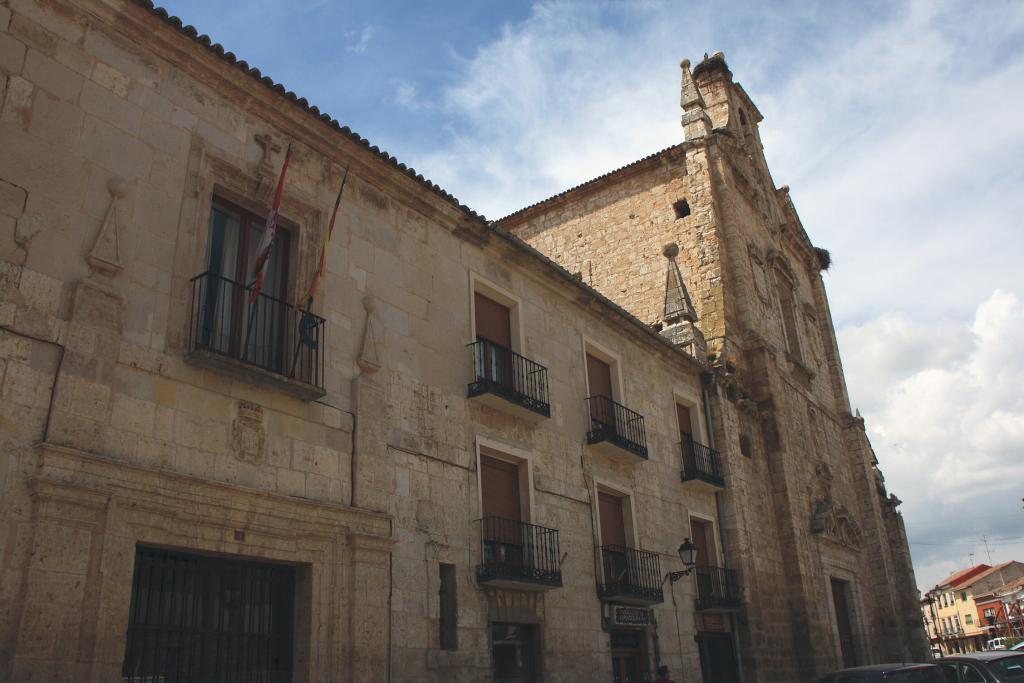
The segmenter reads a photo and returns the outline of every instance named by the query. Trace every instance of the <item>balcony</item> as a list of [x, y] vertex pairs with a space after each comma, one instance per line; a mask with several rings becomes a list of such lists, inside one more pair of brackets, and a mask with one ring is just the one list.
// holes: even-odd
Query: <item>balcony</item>
[[479, 520], [481, 545], [481, 564], [477, 566], [477, 582], [482, 585], [518, 590], [546, 590], [562, 586], [558, 534], [557, 530], [514, 520], [495, 517], [486, 517]]
[[659, 556], [655, 553], [614, 545], [608, 545], [600, 547], [604, 583], [598, 585], [598, 597], [603, 600], [612, 600], [627, 604], [647, 606], [664, 602]]
[[690, 483], [693, 487], [711, 491], [723, 490], [725, 486], [724, 476], [722, 471], [720, 455], [718, 451], [693, 440], [685, 437], [681, 444], [682, 458], [681, 480], [685, 484]]
[[261, 292], [253, 302], [249, 301], [251, 288], [210, 272], [193, 277], [187, 360], [193, 364], [218, 371], [254, 384], [271, 385], [302, 400], [312, 400], [323, 396], [325, 329], [325, 320]]
[[609, 453], [619, 450], [623, 450], [646, 459], [648, 454], [643, 416], [615, 402], [608, 397], [599, 395], [586, 398], [590, 420], [590, 428], [587, 434], [587, 443]]
[[472, 350], [474, 366], [474, 380], [468, 385], [468, 396], [499, 410], [533, 421], [539, 421], [550, 417], [550, 407], [548, 395], [548, 375], [547, 368], [490, 341], [482, 339], [468, 345]]
[[729, 569], [710, 566], [697, 566], [695, 570], [697, 592], [696, 611], [713, 612], [734, 611], [742, 608], [736, 572]]

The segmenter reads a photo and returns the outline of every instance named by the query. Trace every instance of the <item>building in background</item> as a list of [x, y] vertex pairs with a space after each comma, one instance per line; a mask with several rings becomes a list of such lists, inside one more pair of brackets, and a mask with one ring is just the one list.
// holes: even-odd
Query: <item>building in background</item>
[[993, 602], [1002, 602], [994, 595], [1000, 588], [1024, 576], [1024, 565], [1014, 560], [994, 566], [980, 564], [955, 573], [936, 585], [926, 593], [931, 619], [935, 626], [935, 635], [932, 639], [933, 644], [937, 644], [943, 655], [980, 651], [985, 649], [987, 641], [992, 638], [991, 632], [997, 623], [1005, 620], [1005, 612], [997, 612]]
[[977, 610], [977, 618], [988, 639], [999, 637], [1005, 637], [1024, 641], [1024, 578], [1019, 578], [1010, 582], [996, 587], [991, 590], [977, 593], [974, 599]]
[[[779, 681], [808, 681], [843, 664], [923, 657], [925, 647], [898, 500], [887, 494], [860, 417], [851, 414], [820, 273], [829, 255], [811, 244], [784, 189], [775, 189], [760, 150], [757, 112], [719, 54], [683, 71], [684, 143], [493, 224], [298, 97], [145, 0], [71, 0], [0, 5], [0, 449], [0, 680], [552, 681], [643, 680], [660, 662], [692, 681]], [[316, 297], [308, 302], [344, 169], [348, 182]], [[264, 225], [282, 175], [279, 232], [269, 252], [261, 249]], [[260, 292], [252, 284], [260, 255], [270, 257]]]

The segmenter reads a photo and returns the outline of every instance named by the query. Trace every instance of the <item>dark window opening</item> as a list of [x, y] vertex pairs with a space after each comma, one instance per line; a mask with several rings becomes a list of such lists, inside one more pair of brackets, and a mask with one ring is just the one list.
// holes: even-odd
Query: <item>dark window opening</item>
[[742, 455], [748, 458], [752, 458], [752, 449], [751, 440], [749, 436], [745, 434], [741, 434], [739, 438], [740, 451]]
[[225, 354], [285, 375], [290, 358], [286, 352], [286, 332], [291, 322], [286, 301], [289, 259], [290, 236], [287, 230], [279, 226], [272, 247], [260, 296], [254, 301], [250, 301], [249, 292], [255, 280], [255, 269], [265, 220], [215, 197], [210, 216], [207, 271], [202, 276], [200, 296], [202, 306], [198, 342], [201, 347]]
[[122, 679], [123, 683], [209, 681], [249, 681], [261, 683], [285, 683], [293, 680], [293, 640], [295, 576], [294, 567], [195, 555], [137, 547]]
[[803, 362], [799, 338], [794, 287], [784, 276], [780, 276], [778, 282], [779, 299], [783, 321], [785, 339], [790, 356], [799, 361]]
[[691, 211], [686, 199], [682, 199], [674, 203], [673, 206], [676, 218], [680, 219], [690, 215]]
[[458, 648], [457, 635], [457, 602], [456, 573], [454, 564], [441, 563], [439, 566], [440, 570], [440, 587], [439, 592], [440, 614], [440, 648], [444, 650], [454, 650]]
[[740, 121], [743, 126], [747, 126], [748, 122], [747, 117], [744, 110], [743, 109], [739, 109], [739, 115]]
[[504, 623], [494, 623], [491, 628], [493, 677], [494, 683], [530, 683], [539, 680], [539, 645], [536, 626]]

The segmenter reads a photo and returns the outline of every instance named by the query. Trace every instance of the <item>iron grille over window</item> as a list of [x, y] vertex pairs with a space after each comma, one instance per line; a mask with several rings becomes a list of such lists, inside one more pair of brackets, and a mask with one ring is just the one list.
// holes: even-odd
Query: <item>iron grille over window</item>
[[695, 569], [697, 592], [696, 609], [701, 610], [712, 610], [717, 609], [726, 610], [737, 609], [741, 607], [738, 583], [736, 572], [725, 568], [710, 566], [699, 566]]
[[591, 444], [607, 441], [644, 458], [648, 458], [644, 420], [643, 416], [602, 395], [596, 395], [586, 399], [590, 416], [590, 429], [587, 435], [587, 441]]
[[206, 272], [192, 278], [192, 301], [189, 351], [204, 351], [235, 360], [316, 387], [323, 387], [324, 364], [324, 319], [311, 313], [299, 310], [280, 299], [261, 293], [250, 303], [250, 287], [211, 272]]
[[660, 563], [658, 555], [654, 553], [616, 545], [601, 546], [604, 583], [598, 586], [599, 597], [606, 598], [630, 599], [649, 604], [659, 603], [663, 601], [662, 579], [660, 571]]
[[562, 576], [559, 564], [559, 546], [557, 530], [514, 520], [490, 516], [480, 520], [482, 564], [477, 567], [478, 582], [483, 583], [491, 581], [512, 581], [557, 587], [562, 585]]
[[470, 398], [486, 393], [494, 394], [546, 417], [550, 417], [550, 408], [548, 396], [548, 373], [547, 368], [489, 340], [480, 339], [468, 346], [473, 350], [474, 364], [474, 380], [469, 386], [468, 394]]
[[682, 443], [682, 460], [683, 468], [680, 476], [684, 482], [697, 479], [716, 486], [724, 487], [724, 476], [722, 470], [720, 456], [718, 451], [684, 436]]
[[291, 683], [293, 670], [294, 569], [288, 566], [264, 564], [192, 555], [139, 547], [136, 552], [134, 576], [122, 683], [190, 683], [194, 681], [252, 683]]

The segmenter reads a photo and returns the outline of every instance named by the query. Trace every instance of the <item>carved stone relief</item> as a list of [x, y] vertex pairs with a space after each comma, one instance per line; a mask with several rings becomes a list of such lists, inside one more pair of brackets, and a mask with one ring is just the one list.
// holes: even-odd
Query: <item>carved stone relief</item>
[[239, 400], [238, 405], [238, 415], [232, 424], [231, 435], [231, 445], [233, 453], [238, 460], [260, 465], [265, 460], [266, 432], [263, 422], [263, 407], [249, 401]]
[[127, 185], [122, 179], [114, 178], [108, 182], [108, 191], [111, 197], [111, 201], [96, 239], [86, 259], [93, 271], [108, 276], [114, 276], [124, 268], [121, 259], [119, 215], [118, 208], [119, 200], [125, 197], [127, 193]]

